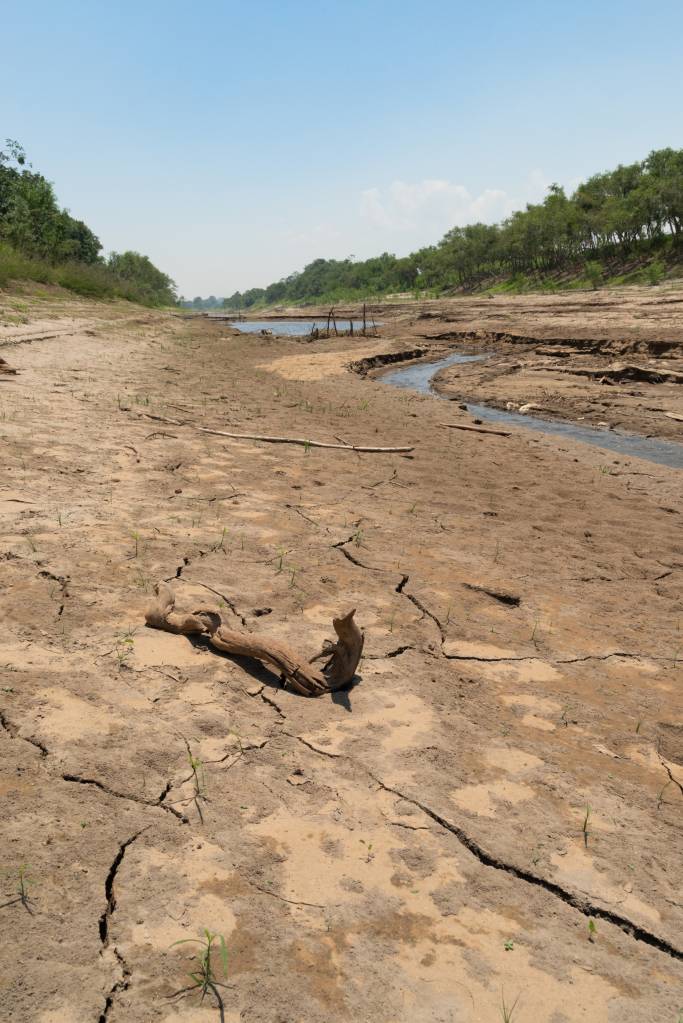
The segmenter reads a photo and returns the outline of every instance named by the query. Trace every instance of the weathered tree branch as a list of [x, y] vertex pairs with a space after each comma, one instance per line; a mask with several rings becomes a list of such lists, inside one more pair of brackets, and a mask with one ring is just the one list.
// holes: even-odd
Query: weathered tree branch
[[402, 453], [414, 451], [414, 447], [387, 447], [365, 446], [338, 444], [309, 440], [304, 438], [296, 438], [266, 435], [256, 435], [221, 431], [199, 427], [195, 428], [200, 432], [235, 439], [244, 439], [275, 443], [286, 443], [309, 447], [352, 451], [366, 453]]
[[[202, 610], [189, 613], [175, 610], [175, 596], [167, 583], [159, 583], [156, 589], [158, 599], [148, 610], [145, 617], [147, 626], [178, 634], [206, 634], [214, 648], [231, 654], [255, 658], [279, 673], [284, 683], [300, 694], [307, 696], [318, 696], [344, 688], [352, 681], [362, 654], [364, 637], [354, 619], [355, 609], [332, 620], [337, 639], [335, 643], [329, 642], [319, 654], [309, 660], [281, 641], [228, 628], [217, 612]], [[319, 659], [327, 659], [322, 669], [313, 668], [312, 664]]]
[[511, 435], [509, 431], [500, 431], [486, 428], [482, 428], [462, 424], [446, 423], [442, 423], [439, 425], [446, 427], [469, 432], [473, 432], [498, 436], [507, 437]]

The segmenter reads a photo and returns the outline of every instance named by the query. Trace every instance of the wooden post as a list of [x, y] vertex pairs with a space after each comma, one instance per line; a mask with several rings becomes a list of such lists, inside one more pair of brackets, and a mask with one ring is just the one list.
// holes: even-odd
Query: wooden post
[[366, 336], [366, 303], [364, 303], [363, 306], [363, 328], [362, 330], [363, 336]]

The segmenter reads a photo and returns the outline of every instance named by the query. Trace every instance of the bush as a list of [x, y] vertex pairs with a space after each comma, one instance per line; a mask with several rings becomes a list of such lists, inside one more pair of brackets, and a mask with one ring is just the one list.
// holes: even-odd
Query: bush
[[584, 270], [585, 279], [591, 284], [593, 290], [597, 290], [603, 276], [603, 266], [599, 261], [593, 260], [585, 263]]
[[0, 287], [5, 287], [9, 281], [28, 280], [46, 284], [54, 284], [86, 297], [104, 299], [121, 298], [148, 306], [159, 306], [175, 304], [175, 298], [170, 280], [164, 277], [164, 281], [137, 280], [120, 276], [113, 268], [103, 263], [87, 263], [73, 262], [54, 265], [43, 259], [26, 256], [5, 242], [0, 242]]
[[666, 270], [665, 264], [660, 260], [656, 258], [646, 269], [646, 277], [650, 285], [657, 285], [663, 278], [665, 276]]

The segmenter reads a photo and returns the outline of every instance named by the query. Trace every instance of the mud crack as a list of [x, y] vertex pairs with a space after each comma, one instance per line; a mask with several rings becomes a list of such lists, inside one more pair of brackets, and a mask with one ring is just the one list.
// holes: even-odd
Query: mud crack
[[155, 800], [148, 799], [129, 793], [121, 792], [114, 789], [96, 779], [85, 778], [80, 776], [66, 773], [62, 775], [62, 779], [67, 782], [93, 786], [113, 797], [135, 802], [142, 805], [154, 808], [160, 808], [173, 815], [184, 824], [188, 824], [190, 820], [173, 807], [163, 802], [171, 789], [172, 785], [170, 781], [166, 784], [159, 797]]
[[275, 710], [281, 719], [286, 719], [287, 715], [283, 712], [277, 703], [263, 691], [258, 694], [264, 702]]
[[364, 659], [369, 660], [394, 658], [399, 656], [408, 651], [415, 649], [413, 645], [408, 644], [406, 645], [400, 646], [383, 654], [376, 654], [364, 655]]
[[43, 743], [36, 739], [30, 737], [24, 736], [19, 733], [18, 727], [7, 718], [4, 712], [0, 711], [0, 725], [9, 735], [13, 739], [20, 739], [30, 744], [39, 750], [43, 758], [49, 756], [49, 751]]
[[396, 588], [396, 592], [402, 594], [418, 608], [424, 617], [427, 617], [433, 621], [439, 630], [442, 645], [446, 639], [446, 631], [439, 618], [420, 601], [419, 598], [405, 589], [406, 586], [409, 581], [409, 576], [404, 574]]
[[495, 590], [484, 586], [465, 582], [463, 585], [467, 589], [473, 591], [482, 593], [505, 605], [516, 607], [520, 605], [521, 599], [519, 596], [502, 591]]
[[547, 892], [587, 917], [605, 920], [636, 940], [640, 941], [677, 960], [683, 960], [683, 951], [664, 939], [619, 914], [601, 907], [554, 882], [505, 861], [487, 851], [458, 825], [449, 821], [426, 804], [385, 783], [360, 761], [343, 753], [329, 753], [299, 736], [284, 732], [291, 737], [302, 743], [314, 752], [333, 759], [343, 759], [364, 771], [380, 789], [392, 794], [416, 807], [437, 824], [456, 838], [461, 845], [485, 866], [504, 872], [517, 879]]
[[339, 550], [347, 560], [356, 566], [364, 569], [370, 571], [378, 572], [383, 570], [373, 566], [368, 565], [362, 562], [346, 549], [346, 545], [359, 538], [357, 532], [344, 540], [339, 541], [331, 545], [335, 549]]
[[[99, 934], [103, 950], [109, 947], [109, 930], [111, 917], [116, 908], [116, 899], [114, 887], [117, 874], [128, 848], [149, 826], [141, 829], [121, 844], [105, 879], [105, 889], [106, 907], [99, 920]], [[106, 1023], [117, 994], [129, 987], [131, 972], [124, 958], [114, 946], [113, 951], [121, 971], [121, 976], [112, 986], [106, 998], [104, 1007], [98, 1019], [98, 1023]]]
[[188, 579], [187, 581], [195, 585], [201, 586], [220, 598], [232, 612], [234, 616], [238, 618], [245, 629], [249, 628], [245, 617], [240, 613], [233, 600], [223, 593], [204, 583]]
[[621, 915], [601, 907], [553, 882], [500, 859], [485, 850], [460, 827], [443, 817], [427, 805], [397, 789], [384, 783], [366, 768], [367, 772], [381, 789], [395, 795], [418, 808], [432, 820], [450, 833], [482, 864], [505, 872], [518, 879], [542, 889], [553, 895], [585, 916], [607, 921], [620, 929], [631, 937], [648, 945], [678, 960], [683, 960], [683, 951], [662, 938]]
[[126, 990], [130, 985], [131, 972], [126, 962], [116, 948], [113, 949], [114, 954], [121, 969], [121, 978], [115, 982], [107, 996], [104, 1008], [98, 1019], [98, 1023], [107, 1023], [108, 1018], [116, 996], [120, 992]]
[[69, 576], [57, 575], [48, 570], [44, 569], [39, 572], [39, 576], [58, 583], [60, 587], [60, 596], [61, 602], [56, 613], [58, 618], [62, 616], [65, 606], [65, 600], [69, 595], [68, 590]]

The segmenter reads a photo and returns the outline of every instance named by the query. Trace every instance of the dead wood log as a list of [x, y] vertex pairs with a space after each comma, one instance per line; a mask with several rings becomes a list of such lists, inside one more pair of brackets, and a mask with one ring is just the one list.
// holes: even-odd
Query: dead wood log
[[205, 624], [197, 615], [175, 611], [175, 595], [168, 584], [161, 582], [154, 588], [158, 598], [156, 602], [149, 607], [145, 615], [146, 624], [150, 627], [177, 634], [189, 635], [194, 634], [200, 634], [206, 631]]
[[256, 435], [241, 433], [220, 431], [208, 428], [194, 427], [200, 432], [235, 439], [244, 439], [275, 443], [286, 443], [309, 447], [352, 451], [366, 453], [405, 453], [414, 451], [413, 446], [397, 447], [384, 447], [338, 444], [317, 441], [301, 438], [286, 437], [266, 435]]
[[[227, 628], [218, 612], [204, 609], [190, 613], [175, 610], [175, 596], [167, 583], [159, 583], [156, 589], [158, 599], [146, 612], [145, 619], [148, 626], [178, 634], [206, 634], [214, 647], [227, 653], [256, 659], [278, 672], [284, 684], [303, 696], [317, 696], [336, 691], [351, 683], [362, 654], [365, 637], [354, 620], [355, 609], [343, 615], [333, 618], [333, 627], [337, 636], [337, 642], [328, 641], [322, 651], [309, 660], [291, 647], [279, 640]], [[327, 660], [321, 669], [313, 668], [312, 664], [321, 659]]]
[[446, 423], [442, 423], [439, 425], [449, 428], [470, 432], [475, 432], [481, 434], [486, 434], [505, 437], [511, 436], [511, 433], [507, 431], [501, 431], [460, 424]]

